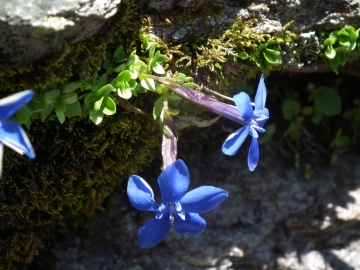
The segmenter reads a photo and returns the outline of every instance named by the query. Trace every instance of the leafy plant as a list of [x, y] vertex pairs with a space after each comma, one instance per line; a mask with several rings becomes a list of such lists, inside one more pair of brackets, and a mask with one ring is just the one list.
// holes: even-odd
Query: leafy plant
[[262, 69], [270, 70], [274, 66], [278, 66], [282, 64], [281, 52], [277, 41], [273, 40], [272, 42], [266, 43], [261, 44], [258, 46], [256, 51], [252, 58], [257, 66]]
[[339, 30], [331, 32], [328, 38], [323, 41], [323, 54], [329, 63], [330, 66], [335, 73], [338, 73], [338, 69], [339, 65], [344, 65], [347, 60], [356, 59], [359, 55], [359, 36], [360, 28], [356, 30], [351, 26], [347, 26]]
[[88, 114], [90, 118], [93, 123], [98, 124], [102, 121], [105, 115], [112, 115], [116, 113], [116, 101], [112, 93], [114, 89], [112, 85], [107, 83], [107, 74], [105, 73], [95, 81], [94, 85], [90, 89], [91, 93], [87, 94], [84, 100], [83, 113]]

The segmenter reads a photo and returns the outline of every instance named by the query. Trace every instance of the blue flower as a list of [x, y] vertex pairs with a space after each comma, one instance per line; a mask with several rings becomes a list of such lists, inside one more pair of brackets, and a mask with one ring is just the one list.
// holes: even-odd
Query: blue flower
[[147, 222], [139, 231], [138, 236], [139, 245], [144, 248], [152, 247], [164, 239], [168, 234], [172, 224], [174, 224], [175, 229], [178, 233], [183, 234], [189, 233], [196, 234], [204, 231], [206, 227], [206, 221], [199, 214], [207, 212], [214, 209], [228, 197], [228, 192], [222, 189], [211, 186], [203, 186], [186, 193], [190, 182], [188, 168], [182, 160], [178, 159], [161, 173], [158, 179], [163, 201], [161, 205], [157, 204], [154, 199], [154, 195], [152, 189], [141, 177], [134, 175], [129, 178], [127, 189], [128, 198], [133, 207], [142, 211], [152, 211], [156, 212], [156, 217]]
[[12, 95], [8, 97], [4, 98], [0, 100], [0, 178], [2, 170], [3, 148], [4, 144], [20, 154], [24, 154], [31, 159], [35, 159], [35, 154], [31, 144], [25, 132], [21, 126], [17, 123], [9, 119], [13, 114], [30, 101], [31, 101], [35, 93], [31, 90], [27, 90]]
[[235, 155], [249, 134], [252, 137], [251, 143], [248, 155], [248, 166], [251, 172], [254, 170], [258, 163], [259, 157], [258, 132], [265, 132], [263, 126], [269, 117], [269, 112], [267, 108], [265, 108], [266, 94], [267, 96], [266, 88], [264, 82], [264, 77], [262, 74], [255, 98], [255, 110], [253, 110], [251, 105], [250, 98], [246, 93], [242, 92], [238, 94], [233, 97], [236, 105], [246, 123], [245, 126], [237, 130], [233, 133], [227, 138], [222, 146], [222, 150], [224, 154], [229, 155]]

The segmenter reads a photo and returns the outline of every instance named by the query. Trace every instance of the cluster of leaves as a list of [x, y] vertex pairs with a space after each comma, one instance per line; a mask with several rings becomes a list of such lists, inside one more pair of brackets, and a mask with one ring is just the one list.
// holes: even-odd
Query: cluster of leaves
[[65, 117], [69, 117], [78, 116], [82, 114], [81, 108], [76, 91], [78, 89], [82, 86], [80, 82], [68, 82], [70, 83], [60, 84], [50, 83], [38, 92], [37, 96], [33, 98], [31, 102], [19, 110], [16, 114], [17, 119], [20, 124], [25, 124], [26, 128], [30, 128], [31, 120], [34, 119], [40, 119], [43, 123], [50, 113], [55, 110], [58, 119], [61, 124], [65, 121]]
[[[148, 54], [148, 58], [144, 56], [140, 57], [135, 50], [131, 53], [127, 54], [121, 45], [112, 54], [108, 53], [106, 59], [103, 63], [103, 71], [101, 75], [96, 74], [93, 79], [86, 81], [78, 81], [61, 84], [50, 83], [38, 91], [35, 98], [27, 105], [17, 112], [16, 116], [19, 123], [25, 125], [30, 128], [31, 120], [35, 119], [39, 119], [43, 122], [54, 110], [60, 123], [64, 123], [66, 117], [83, 116], [89, 115], [90, 120], [97, 125], [101, 123], [106, 115], [115, 115], [119, 98], [126, 100], [143, 93], [152, 92], [159, 94], [160, 98], [155, 103], [153, 111], [154, 119], [160, 117], [160, 126], [162, 126], [162, 121], [165, 114], [174, 115], [178, 113], [177, 109], [162, 110], [164, 101], [168, 102], [168, 105], [177, 107], [182, 99], [176, 95], [147, 75], [155, 75], [159, 76], [170, 77], [171, 75], [167, 70], [169, 65], [164, 65], [169, 59], [157, 49], [158, 43], [152, 40], [149, 35], [144, 38], [141, 48], [142, 55]], [[191, 77], [186, 77], [185, 74], [180, 73], [174, 78], [176, 82], [191, 87], [195, 87]]]
[[347, 26], [339, 30], [331, 32], [328, 38], [323, 41], [323, 48], [322, 55], [328, 62], [330, 66], [335, 73], [338, 73], [338, 69], [339, 65], [344, 65], [347, 60], [357, 59], [360, 54], [360, 43], [359, 36], [360, 28], [356, 30], [351, 26]]
[[[350, 138], [347, 136], [342, 134], [342, 130], [338, 129], [336, 134], [326, 134], [328, 146], [326, 150], [322, 145], [317, 145], [312, 141], [307, 128], [312, 125], [317, 129], [322, 130], [322, 125], [326, 125], [326, 120], [333, 118], [330, 118], [341, 114], [342, 110], [341, 98], [334, 88], [323, 86], [316, 87], [314, 84], [309, 83], [307, 89], [307, 103], [305, 104], [299, 100], [301, 99], [299, 92], [291, 90], [287, 91], [287, 98], [282, 101], [281, 109], [284, 119], [290, 122], [286, 130], [283, 135], [283, 139], [289, 139], [297, 145], [303, 140], [310, 144], [308, 147], [318, 149], [326, 154], [331, 152], [330, 161], [331, 164], [336, 164], [337, 160], [336, 150], [350, 146]], [[295, 157], [295, 163], [296, 167], [300, 167], [301, 163], [301, 157], [300, 150], [293, 146], [293, 150]], [[305, 177], [310, 178], [312, 171], [310, 163], [306, 163], [305, 166]], [[324, 139], [324, 133], [321, 137]], [[305, 137], [309, 137], [307, 141]]]

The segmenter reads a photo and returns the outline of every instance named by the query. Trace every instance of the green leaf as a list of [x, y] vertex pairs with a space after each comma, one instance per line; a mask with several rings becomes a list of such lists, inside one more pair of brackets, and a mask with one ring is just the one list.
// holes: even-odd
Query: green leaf
[[336, 30], [338, 31], [332, 31], [329, 36], [329, 38], [336, 41], [338, 37], [338, 32], [340, 31]]
[[276, 128], [275, 124], [270, 124], [266, 126], [266, 132], [260, 137], [259, 135], [259, 144], [263, 144], [263, 143], [271, 141], [274, 134], [275, 134]]
[[149, 51], [149, 60], [152, 60], [153, 57], [155, 52], [155, 46], [152, 46]]
[[314, 102], [315, 108], [323, 113], [328, 116], [336, 115], [340, 113], [341, 113], [341, 98], [333, 88], [326, 87], [324, 86], [320, 86], [316, 95], [315, 98]]
[[167, 94], [168, 92], [168, 88], [163, 85], [156, 82], [155, 85], [156, 85], [155, 90], [155, 92], [161, 95], [162, 94]]
[[168, 57], [164, 56], [166, 55], [159, 54], [155, 59], [156, 59], [156, 62], [160, 64], [169, 60]]
[[156, 62], [154, 62], [153, 64], [152, 62], [152, 67], [153, 71], [160, 75], [165, 74], [165, 71], [162, 65]]
[[54, 90], [46, 91], [44, 94], [44, 99], [47, 104], [49, 104], [54, 103], [56, 99], [60, 96], [60, 91], [57, 89], [52, 89]]
[[148, 90], [152, 91], [153, 93], [155, 90], [155, 81], [153, 79], [149, 78], [144, 78], [146, 79], [143, 79], [140, 81], [142, 86], [143, 87]]
[[84, 100], [84, 104], [89, 104], [94, 98], [95, 100], [95, 93], [92, 92], [90, 93], [86, 96]]
[[45, 98], [39, 97], [34, 97], [31, 102], [31, 106], [36, 110], [34, 111], [40, 111], [46, 108], [47, 105], [44, 99]]
[[316, 110], [312, 118], [311, 119], [311, 120], [314, 124], [319, 125], [321, 121], [323, 114], [321, 112], [317, 111]]
[[126, 66], [130, 66], [134, 64], [137, 59], [138, 61], [139, 57], [135, 54], [137, 52], [135, 51], [130, 54], [126, 64], [128, 65]]
[[238, 53], [238, 57], [243, 60], [245, 60], [249, 58], [249, 54], [244, 51], [242, 51]]
[[176, 78], [177, 78], [177, 83], [182, 84], [184, 83], [186, 79], [186, 75], [183, 73], [179, 73]]
[[271, 64], [276, 65], [280, 65], [282, 63], [282, 59], [279, 51], [274, 50], [267, 48], [263, 50], [263, 55], [266, 61]]
[[59, 121], [61, 124], [64, 123], [65, 119], [65, 115], [63, 110], [61, 109], [61, 105], [60, 107], [56, 106], [55, 109], [55, 111]]
[[131, 80], [131, 74], [129, 70], [125, 70], [121, 72], [117, 77], [117, 81], [122, 82], [126, 82]]
[[351, 41], [349, 36], [339, 36], [339, 44], [345, 47], [349, 48], [351, 44]]
[[63, 88], [62, 87], [61, 92], [65, 93], [69, 93], [73, 92], [80, 87], [81, 83], [82, 82], [71, 82], [66, 84], [65, 84]]
[[81, 107], [79, 102], [77, 99], [77, 101], [71, 104], [67, 104], [66, 106], [65, 115], [67, 117], [72, 117], [81, 115], [82, 113]]
[[89, 116], [92, 122], [97, 125], [101, 123], [104, 117], [104, 115], [102, 111], [95, 111], [91, 109], [89, 113]]
[[97, 84], [98, 88], [100, 88], [104, 86], [107, 82], [107, 74], [105, 73], [97, 80]]
[[78, 99], [77, 93], [70, 93], [72, 94], [67, 94], [62, 96], [61, 99], [61, 101], [65, 104], [71, 104], [77, 101]]
[[329, 46], [326, 46], [325, 54], [327, 58], [332, 59], [336, 56], [336, 52], [332, 45], [327, 45]]
[[336, 39], [332, 38], [328, 38], [324, 40], [323, 44], [328, 46], [331, 45], [335, 44]]
[[351, 145], [351, 141], [349, 137], [345, 135], [341, 135], [337, 138], [336, 142], [336, 146], [339, 148], [343, 148], [348, 146]]
[[339, 30], [337, 34], [339, 35], [337, 36], [349, 36], [349, 33], [347, 32], [345, 28], [343, 28]]
[[343, 53], [339, 53], [338, 56], [338, 61], [339, 65], [344, 65], [346, 62], [346, 55]]
[[217, 62], [217, 63], [214, 64], [214, 67], [221, 70], [222, 68], [221, 64]]
[[15, 115], [17, 119], [20, 124], [24, 124], [28, 121], [29, 117], [29, 113], [28, 109], [24, 106], [25, 107], [20, 108], [16, 113]]
[[307, 116], [309, 116], [313, 114], [314, 113], [314, 109], [312, 107], [308, 106], [306, 108], [305, 106], [302, 110], [302, 113]]
[[183, 84], [183, 85], [190, 88], [196, 88], [197, 86], [197, 84], [188, 82], [186, 83]]
[[132, 91], [128, 88], [123, 89], [119, 88], [118, 88], [117, 92], [118, 96], [124, 99], [130, 99], [132, 96]]
[[52, 111], [54, 109], [54, 105], [53, 104], [49, 104], [51, 105], [48, 105], [45, 109], [40, 112], [40, 118], [43, 123], [47, 117]]
[[106, 96], [113, 91], [114, 88], [113, 87], [111, 84], [108, 84], [104, 86], [95, 93], [95, 98], [98, 99], [101, 97]]
[[111, 60], [105, 60], [103, 63], [103, 68], [106, 69], [107, 69], [111, 66], [112, 62]]
[[91, 88], [91, 84], [85, 81], [82, 81], [81, 84], [80, 88], [84, 90], [89, 90]]
[[116, 113], [116, 105], [113, 99], [109, 97], [105, 97], [103, 102], [102, 104], [101, 111], [106, 115], [112, 115]]
[[132, 65], [129, 69], [131, 77], [131, 79], [136, 80], [138, 76], [138, 71], [135, 69], [134, 68]]
[[94, 103], [94, 105], [93, 109], [95, 112], [99, 111], [102, 105], [103, 99], [104, 101], [104, 96], [102, 97]]
[[155, 102], [153, 109], [153, 117], [155, 121], [156, 119], [159, 115], [160, 115], [163, 108], [163, 96], [160, 96], [160, 98], [158, 98]]
[[291, 99], [287, 99], [283, 101], [282, 106], [282, 111], [283, 115], [286, 120], [290, 120], [301, 111], [301, 106], [299, 102], [295, 100]]
[[337, 74], [338, 74], [338, 70], [337, 70], [339, 66], [339, 57], [335, 57], [334, 59], [330, 59], [329, 62], [329, 64], [332, 70]]
[[123, 47], [121, 46], [119, 46], [116, 50], [113, 55], [113, 57], [116, 63], [117, 62], [121, 62], [126, 60], [125, 53], [123, 50]]
[[176, 107], [178, 107], [178, 106], [180, 103], [182, 99], [182, 98], [177, 95], [173, 93], [169, 94], [168, 93], [167, 97], [169, 105]]
[[126, 63], [124, 63], [122, 64], [117, 67], [113, 69], [114, 72], [119, 73], [125, 70], [127, 67]]
[[180, 111], [179, 109], [168, 109], [166, 110], [169, 115], [178, 115]]
[[134, 69], [138, 71], [138, 73], [145, 73], [147, 69], [147, 65], [142, 61], [140, 60], [136, 60], [138, 61], [135, 61], [133, 65]]

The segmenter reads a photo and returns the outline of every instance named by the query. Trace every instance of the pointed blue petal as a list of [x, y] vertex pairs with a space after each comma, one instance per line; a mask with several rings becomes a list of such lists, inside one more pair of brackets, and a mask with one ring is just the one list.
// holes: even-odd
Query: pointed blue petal
[[138, 241], [139, 245], [143, 248], [149, 248], [157, 244], [161, 241], [168, 235], [171, 225], [170, 221], [168, 216], [164, 215], [161, 219], [152, 219], [145, 224], [145, 225], [141, 227], [138, 233]]
[[258, 163], [259, 157], [259, 152], [258, 141], [256, 138], [252, 138], [252, 139], [248, 155], [248, 166], [250, 171], [254, 171], [254, 170]]
[[200, 233], [204, 231], [206, 227], [206, 222], [204, 218], [203, 218], [199, 215], [195, 213], [186, 213], [185, 217], [185, 221], [178, 217], [175, 220], [175, 225], [174, 223], [175, 229], [176, 231], [181, 234], [185, 234], [189, 233], [193, 234]]
[[258, 138], [258, 134], [256, 130], [254, 129], [259, 127], [254, 126], [250, 126], [249, 131], [249, 135], [253, 137], [254, 138]]
[[22, 107], [30, 101], [31, 101], [35, 93], [31, 90], [27, 90], [12, 95], [4, 98], [0, 100], [0, 120], [6, 120]]
[[248, 126], [244, 127], [243, 127], [237, 130], [229, 136], [228, 137], [225, 141], [222, 146], [222, 152], [227, 155], [235, 155], [243, 143], [247, 136], [248, 136], [250, 127]]
[[258, 110], [262, 110], [265, 108], [265, 104], [267, 95], [266, 87], [264, 81], [264, 76], [262, 73], [262, 76], [261, 76], [257, 91], [255, 98], [255, 109]]
[[241, 114], [243, 118], [246, 122], [251, 122], [251, 121], [253, 118], [254, 114], [252, 106], [250, 100], [250, 98], [246, 93], [242, 92], [233, 97], [234, 99], [234, 101]]
[[152, 190], [148, 183], [140, 177], [136, 175], [132, 175], [129, 179], [128, 181], [127, 190], [127, 194], [130, 202], [132, 206], [139, 210], [144, 211], [158, 211], [160, 205], [156, 203], [154, 199], [154, 195]]
[[212, 210], [219, 206], [228, 196], [228, 192], [222, 189], [211, 186], [202, 186], [187, 193], [180, 201], [184, 211], [188, 212], [199, 213], [204, 213]]
[[182, 160], [178, 159], [171, 165], [166, 168], [160, 175], [158, 179], [158, 184], [159, 184], [163, 200], [167, 202], [174, 202], [178, 201], [183, 197], [187, 190], [190, 182], [189, 178], [190, 178], [188, 169], [186, 165]]
[[21, 126], [15, 122], [11, 121], [4, 121], [0, 122], [0, 141], [5, 145], [11, 148], [15, 151], [21, 154], [25, 154], [28, 158], [33, 159], [35, 158], [35, 154], [30, 141], [29, 140], [25, 132]]

